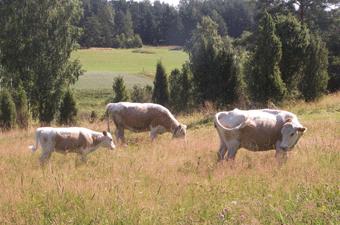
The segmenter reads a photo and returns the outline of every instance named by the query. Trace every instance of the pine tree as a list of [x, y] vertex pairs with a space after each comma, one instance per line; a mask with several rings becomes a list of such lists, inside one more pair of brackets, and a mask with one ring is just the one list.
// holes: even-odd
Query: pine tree
[[62, 124], [68, 125], [73, 124], [75, 123], [78, 110], [77, 110], [75, 98], [70, 90], [67, 90], [63, 97], [62, 102], [59, 109], [59, 123]]
[[189, 53], [190, 65], [190, 69], [192, 73], [194, 88], [194, 96], [197, 103], [203, 103], [206, 101], [211, 101], [220, 105], [230, 104], [236, 102], [243, 93], [241, 85], [242, 85], [242, 80], [241, 71], [236, 60], [237, 56], [236, 52], [233, 48], [231, 41], [228, 37], [222, 38], [218, 33], [218, 25], [208, 17], [204, 17], [194, 32], [192, 37], [186, 48]]
[[171, 73], [169, 77], [169, 102], [172, 109], [173, 107], [173, 110], [178, 112], [178, 111], [182, 110], [184, 106], [182, 104], [182, 93], [183, 89], [182, 84], [183, 78], [181, 73], [178, 69], [174, 69]]
[[128, 92], [127, 92], [123, 78], [124, 77], [119, 76], [115, 78], [114, 79], [113, 84], [112, 88], [113, 88], [114, 95], [113, 102], [116, 102], [127, 101], [129, 97], [128, 96]]
[[152, 100], [154, 102], [165, 106], [168, 104], [169, 100], [169, 93], [167, 76], [165, 72], [165, 70], [161, 62], [159, 61], [157, 64], [156, 73], [154, 81], [154, 87], [153, 91]]
[[327, 88], [327, 84], [329, 77], [327, 72], [328, 62], [328, 52], [324, 43], [318, 35], [312, 35], [310, 44], [307, 50], [308, 58], [306, 64], [306, 68], [305, 75], [301, 84], [301, 90], [305, 100], [310, 101], [314, 100], [322, 96], [325, 92]]
[[16, 109], [16, 121], [17, 125], [21, 128], [28, 128], [29, 118], [28, 101], [26, 93], [21, 85], [20, 84], [15, 93], [14, 98]]
[[287, 88], [288, 92], [290, 96], [294, 97], [298, 95], [298, 85], [301, 81], [303, 76], [303, 72], [305, 65], [306, 51], [309, 44], [310, 38], [308, 30], [305, 25], [304, 25], [293, 16], [289, 14], [285, 16], [281, 15], [276, 18], [276, 32], [282, 44], [282, 57], [279, 65], [280, 65], [281, 76]]
[[16, 119], [16, 111], [15, 104], [11, 95], [8, 90], [3, 90], [0, 95], [0, 127], [5, 130], [7, 130], [15, 127]]
[[270, 100], [277, 102], [282, 101], [285, 95], [286, 91], [286, 87], [281, 77], [279, 65], [282, 55], [281, 47], [282, 47], [280, 40], [275, 33], [275, 25], [273, 20], [271, 16], [265, 11], [263, 15], [260, 20], [258, 29], [257, 34], [257, 40], [255, 52], [252, 60], [251, 64], [253, 68], [248, 80], [248, 84], [250, 88], [251, 92], [251, 97], [256, 101], [262, 102], [266, 102]]

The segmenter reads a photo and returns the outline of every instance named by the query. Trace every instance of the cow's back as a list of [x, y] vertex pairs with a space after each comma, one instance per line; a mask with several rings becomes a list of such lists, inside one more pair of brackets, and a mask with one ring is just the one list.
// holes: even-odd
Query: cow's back
[[157, 124], [158, 123], [162, 124], [165, 120], [169, 120], [169, 112], [167, 109], [156, 104], [148, 103], [139, 103], [122, 102], [118, 103], [112, 103], [109, 109], [116, 126], [122, 126], [131, 130], [138, 131], [144, 131], [148, 130], [153, 123]]

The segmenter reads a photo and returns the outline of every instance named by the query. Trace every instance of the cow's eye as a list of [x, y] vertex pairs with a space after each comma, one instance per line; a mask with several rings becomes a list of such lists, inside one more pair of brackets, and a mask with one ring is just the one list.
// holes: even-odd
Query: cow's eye
[[291, 133], [290, 136], [292, 137], [294, 134], [295, 133]]

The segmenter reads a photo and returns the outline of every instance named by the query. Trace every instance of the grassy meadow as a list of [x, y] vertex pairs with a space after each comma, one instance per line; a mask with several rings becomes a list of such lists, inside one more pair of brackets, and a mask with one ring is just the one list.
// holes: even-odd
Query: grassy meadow
[[135, 84], [145, 85], [146, 84], [152, 84], [157, 62], [161, 60], [168, 73], [175, 68], [181, 68], [183, 63], [188, 59], [188, 55], [182, 50], [177, 47], [158, 47], [144, 46], [143, 48], [131, 49], [109, 49], [97, 48], [83, 49], [76, 51], [72, 54], [72, 59], [78, 59], [86, 72], [79, 80], [75, 86], [76, 89], [111, 89], [113, 78], [122, 75], [129, 89]]
[[[39, 167], [38, 159], [40, 150], [33, 154], [26, 147], [34, 142], [34, 129], [9, 131], [0, 135], [0, 224], [339, 224], [340, 217], [340, 93], [325, 97], [316, 103], [307, 103], [297, 102], [284, 108], [297, 113], [301, 123], [307, 127], [308, 131], [300, 140], [294, 151], [290, 152], [287, 163], [280, 167], [275, 162], [274, 151], [256, 153], [240, 149], [232, 168], [227, 162], [216, 163], [216, 154], [219, 144], [217, 133], [209, 119], [213, 114], [214, 110], [207, 110], [179, 117], [180, 121], [189, 125], [187, 144], [179, 140], [171, 140], [170, 134], [163, 134], [156, 142], [151, 143], [147, 133], [126, 133], [128, 147], [119, 147], [114, 151], [100, 149], [89, 155], [87, 164], [75, 167], [76, 156], [72, 154], [62, 155], [55, 153], [44, 170]], [[92, 123], [82, 120], [79, 124], [97, 130], [105, 130], [105, 124], [99, 120]]]

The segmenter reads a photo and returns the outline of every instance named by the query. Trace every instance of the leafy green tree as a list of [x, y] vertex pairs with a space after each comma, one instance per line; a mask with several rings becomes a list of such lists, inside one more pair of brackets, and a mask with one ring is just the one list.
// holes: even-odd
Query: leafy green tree
[[259, 23], [257, 34], [256, 49], [253, 58], [251, 62], [252, 67], [252, 71], [248, 78], [248, 84], [250, 88], [252, 98], [256, 101], [262, 102], [266, 102], [270, 100], [277, 102], [282, 101], [285, 95], [286, 91], [286, 87], [281, 77], [279, 65], [282, 55], [282, 46], [280, 40], [275, 33], [275, 25], [273, 20], [269, 13], [265, 11]]
[[24, 5], [20, 0], [0, 1], [0, 49], [2, 56], [0, 62], [11, 77], [7, 79], [12, 81], [13, 87], [17, 87], [20, 82], [27, 94], [30, 107], [33, 117], [39, 119], [42, 124], [48, 124], [53, 120], [63, 94], [64, 88], [75, 82], [82, 73], [81, 66], [77, 60], [70, 61], [71, 52], [77, 47], [77, 39], [80, 37], [81, 29], [75, 25], [80, 21], [81, 13], [80, 2], [77, 0], [63, 1], [62, 3], [58, 0], [27, 0]]
[[76, 105], [76, 101], [71, 90], [67, 90], [64, 95], [62, 102], [59, 109], [59, 123], [61, 124], [70, 125], [75, 123], [78, 110]]
[[5, 130], [7, 130], [15, 127], [16, 121], [16, 111], [15, 104], [11, 95], [8, 90], [4, 89], [6, 90], [2, 90], [0, 94], [0, 127]]
[[29, 120], [29, 116], [28, 101], [26, 93], [23, 88], [22, 85], [19, 85], [19, 86], [15, 92], [13, 98], [14, 96], [14, 100], [16, 108], [16, 121], [17, 125], [21, 128], [28, 128]]
[[294, 17], [289, 14], [285, 16], [282, 15], [277, 17], [276, 22], [276, 33], [279, 38], [282, 44], [282, 55], [280, 63], [280, 67], [281, 75], [282, 79], [286, 85], [289, 95], [293, 96], [298, 94], [298, 85], [301, 81], [303, 76], [303, 72], [305, 65], [306, 52], [309, 42], [310, 37], [307, 28], [302, 24]]
[[308, 55], [306, 68], [305, 75], [301, 84], [301, 90], [305, 100], [309, 101], [314, 100], [318, 98], [324, 94], [326, 90], [329, 77], [327, 72], [328, 60], [328, 53], [325, 44], [318, 35], [311, 35], [311, 42], [307, 50]]
[[128, 98], [128, 93], [126, 89], [124, 81], [122, 76], [117, 76], [119, 77], [114, 78], [113, 84], [112, 88], [113, 88], [114, 95], [113, 102], [116, 102], [127, 101], [129, 97]]
[[168, 104], [169, 100], [169, 95], [168, 82], [167, 75], [161, 62], [160, 60], [157, 64], [156, 73], [154, 81], [154, 86], [153, 90], [152, 101], [159, 104], [164, 105], [164, 106]]

